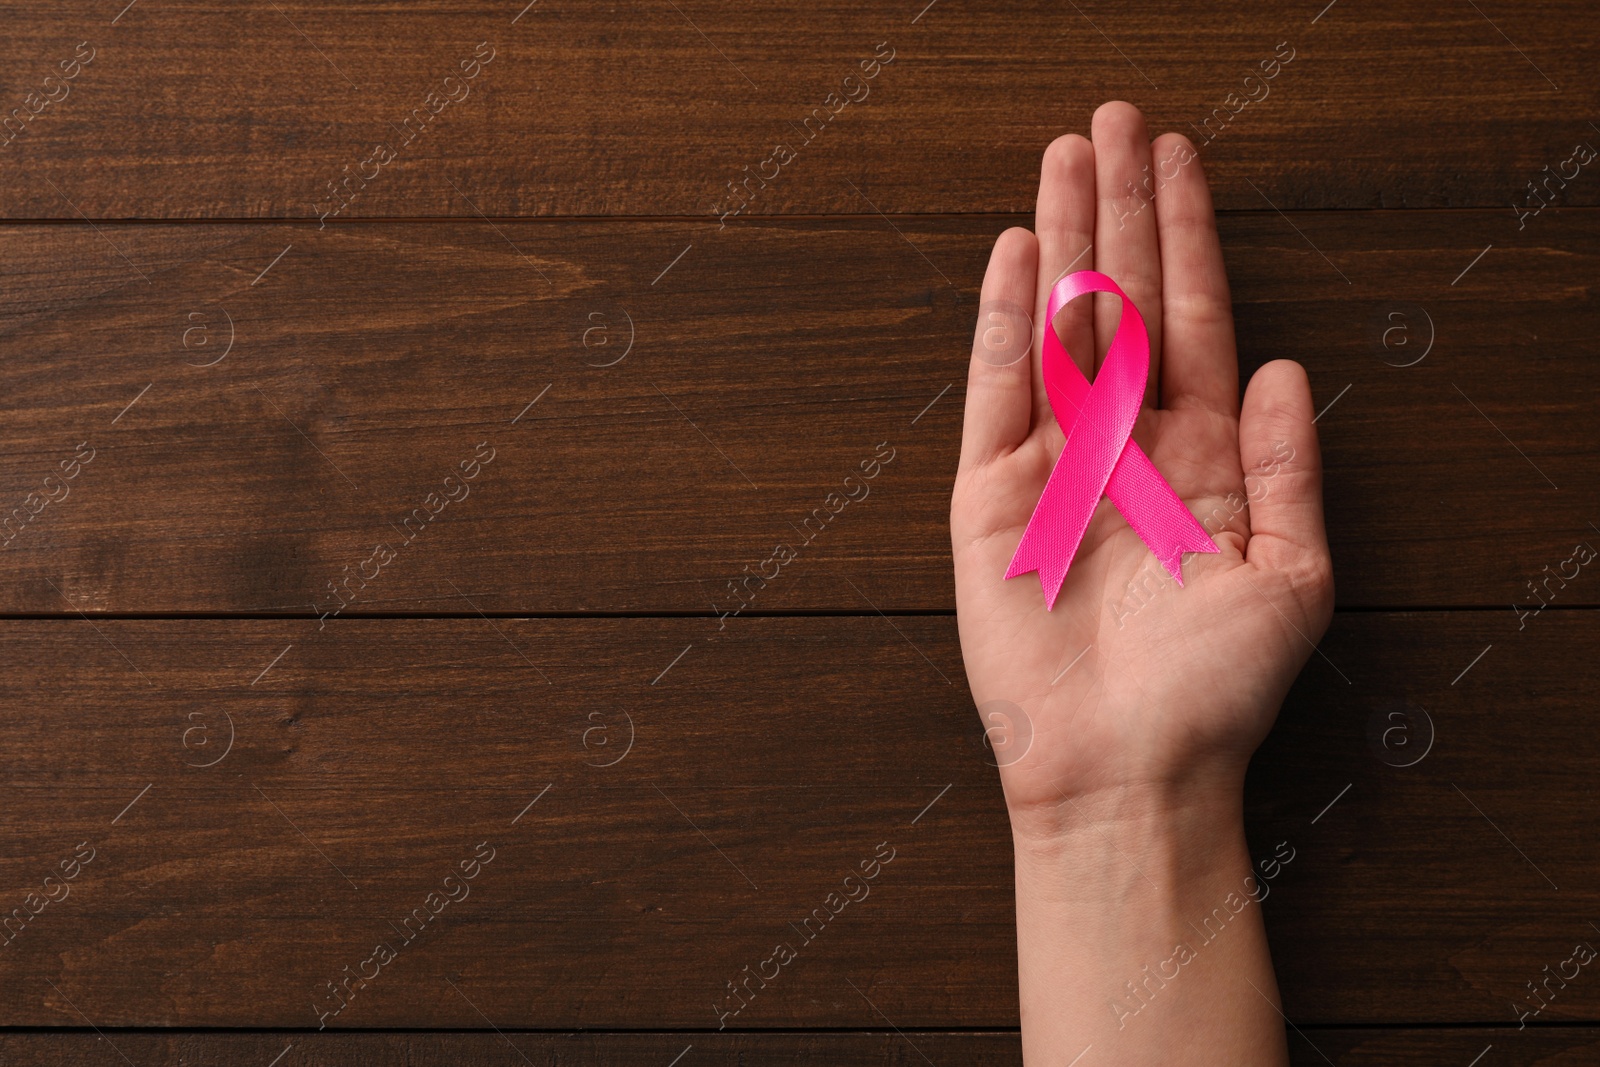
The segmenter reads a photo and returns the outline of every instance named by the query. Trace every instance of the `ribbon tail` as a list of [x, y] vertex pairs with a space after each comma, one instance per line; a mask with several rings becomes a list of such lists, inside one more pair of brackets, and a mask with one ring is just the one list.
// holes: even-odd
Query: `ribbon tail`
[[1181, 561], [1185, 552], [1216, 553], [1221, 550], [1172, 489], [1139, 446], [1130, 438], [1108, 480], [1106, 492], [1124, 518], [1145, 543], [1181, 588], [1183, 584]]
[[1062, 555], [1052, 552], [1047, 546], [1048, 539], [1041, 535], [1040, 515], [1037, 508], [1026, 529], [1004, 577], [1008, 579], [1037, 570], [1042, 587], [1047, 610], [1052, 610], [1065, 578], [1071, 554]]
[[1051, 610], [1104, 489], [1092, 476], [1071, 468], [1068, 459], [1071, 450], [1064, 449], [1053, 468], [1006, 572], [1006, 580], [1037, 570], [1043, 589], [1047, 610]]

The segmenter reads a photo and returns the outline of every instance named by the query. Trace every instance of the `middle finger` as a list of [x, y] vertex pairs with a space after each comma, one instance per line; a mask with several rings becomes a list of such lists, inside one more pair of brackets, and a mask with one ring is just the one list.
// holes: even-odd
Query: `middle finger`
[[[1091, 128], [1096, 172], [1097, 219], [1094, 249], [1095, 269], [1116, 281], [1137, 306], [1147, 326], [1150, 344], [1150, 366], [1144, 404], [1153, 405], [1158, 392], [1162, 329], [1162, 291], [1160, 257], [1154, 197], [1155, 182], [1148, 131], [1142, 115], [1133, 105], [1115, 100], [1101, 106], [1094, 115]], [[1097, 294], [1094, 319], [1098, 368], [1120, 319], [1120, 303], [1113, 294]]]

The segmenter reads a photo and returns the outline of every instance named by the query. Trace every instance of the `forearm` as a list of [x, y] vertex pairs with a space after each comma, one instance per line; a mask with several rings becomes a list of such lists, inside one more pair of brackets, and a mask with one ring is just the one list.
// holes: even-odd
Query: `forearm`
[[1025, 1063], [1057, 1067], [1218, 1065], [1222, 1067], [1271, 1067], [1287, 1063], [1285, 1030], [1259, 908], [1271, 884], [1251, 871], [1237, 790], [1224, 788], [1202, 800], [1128, 791], [1064, 801], [1046, 829], [1014, 816], [1021, 1023]]

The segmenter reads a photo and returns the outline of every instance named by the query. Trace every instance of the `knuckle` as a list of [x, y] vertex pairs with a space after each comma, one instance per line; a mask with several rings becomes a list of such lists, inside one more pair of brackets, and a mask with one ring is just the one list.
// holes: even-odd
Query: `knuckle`
[[1197, 291], [1167, 293], [1166, 302], [1166, 314], [1173, 323], [1182, 321], [1184, 329], [1194, 329], [1213, 332], [1225, 329], [1231, 330], [1233, 323], [1231, 303], [1225, 294]]

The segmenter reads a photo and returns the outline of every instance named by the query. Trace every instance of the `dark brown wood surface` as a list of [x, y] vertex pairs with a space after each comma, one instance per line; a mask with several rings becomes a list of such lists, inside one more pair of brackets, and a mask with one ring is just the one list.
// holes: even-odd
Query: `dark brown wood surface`
[[[268, 1063], [281, 1054], [282, 1065], [341, 1067], [527, 1067], [592, 1067], [620, 1063], [670, 1063], [673, 1057], [712, 1067], [740, 1067], [753, 1061], [781, 1063], [822, 1062], [850, 1067], [900, 1067], [914, 1063], [956, 1063], [978, 1067], [1020, 1067], [1020, 1044], [1015, 1032], [751, 1033], [532, 1033], [509, 1030], [498, 1033], [348, 1033], [290, 1034], [81, 1032], [66, 1035], [0, 1034], [0, 1055], [15, 1063], [43, 1063], [64, 1067], [98, 1067], [121, 1052], [137, 1063]], [[1348, 1067], [1434, 1067], [1444, 1055], [1468, 1064], [1473, 1056], [1493, 1051], [1496, 1063], [1518, 1067], [1559, 1067], [1588, 1061], [1600, 1048], [1600, 1034], [1591, 1027], [1521, 1032], [1503, 1029], [1333, 1030], [1309, 1026], [1293, 1036], [1290, 1049], [1293, 1067], [1328, 1064], [1330, 1055]]]
[[[946, 518], [979, 283], [993, 237], [1030, 220], [1040, 152], [1113, 97], [1200, 141], [1218, 205], [1245, 373], [1281, 355], [1306, 365], [1317, 401], [1340, 610], [1253, 765], [1245, 800], [1253, 851], [1296, 850], [1264, 906], [1296, 1064], [1586, 1064], [1599, 1050], [1600, 980], [1583, 970], [1519, 1028], [1518, 1013], [1579, 942], [1600, 943], [1600, 856], [1594, 848], [1600, 576], [1555, 577], [1580, 543], [1598, 545], [1600, 162], [1573, 162], [1600, 139], [1600, 17], [1589, 3], [1038, 4], [719, 2], [311, 3], [0, 2], [0, 791], [0, 1063], [400, 1064], [1019, 1063], [1009, 836], [956, 644]], [[769, 956], [843, 876], [885, 848], [879, 877], [736, 1016], [726, 987]], [[807, 543], [739, 619], [727, 584], [783, 542]], [[382, 942], [402, 947], [336, 1016], [326, 988]], [[813, 532], [830, 492], [875, 458], [871, 492]], [[445, 877], [484, 851], [465, 898], [434, 908]]]
[[[754, 192], [750, 213], [1031, 211], [1040, 149], [1056, 135], [1084, 129], [1099, 101], [1128, 98], [1163, 127], [1209, 142], [1222, 208], [1284, 207], [1491, 207], [1512, 219], [1512, 199], [1594, 133], [1598, 50], [1588, 0], [1545, 0], [1533, 8], [1345, 0], [1319, 17], [1325, 3], [1235, 2], [1049, 5], [1024, 2], [785, 0], [781, 3], [665, 2], [424, 3], [394, 11], [356, 2], [138, 3], [112, 24], [115, 4], [75, 0], [61, 5], [1, 4], [11, 109], [33, 90], [57, 95], [10, 145], [0, 197], [10, 218], [317, 217], [329, 207], [325, 186], [353, 174], [350, 216], [715, 215], [747, 174], [778, 175]], [[42, 86], [83, 41], [93, 58], [71, 82]], [[1590, 174], [1562, 193], [1565, 203], [1600, 204], [1600, 184]], [[795, 152], [791, 163], [761, 167], [780, 142]], [[860, 65], [892, 54], [869, 80]], [[391, 146], [395, 159], [379, 166], [376, 146]]]

